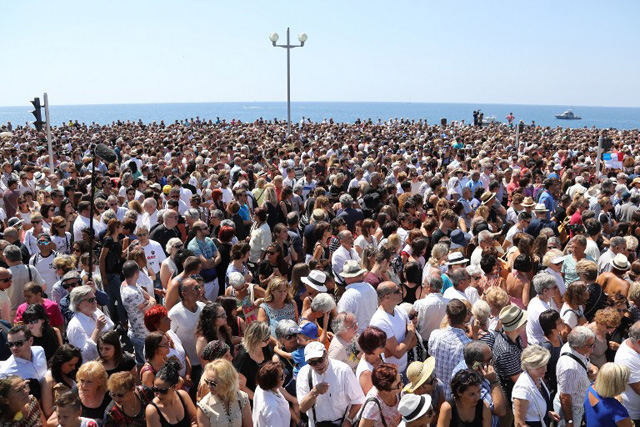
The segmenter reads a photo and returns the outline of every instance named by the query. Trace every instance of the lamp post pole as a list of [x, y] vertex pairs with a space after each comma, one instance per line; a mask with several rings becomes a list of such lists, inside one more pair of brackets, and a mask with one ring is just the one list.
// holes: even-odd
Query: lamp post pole
[[279, 47], [287, 49], [287, 120], [287, 137], [291, 136], [291, 111], [290, 88], [290, 50], [299, 47], [303, 47], [308, 38], [306, 34], [304, 33], [299, 34], [298, 39], [300, 43], [299, 45], [292, 45], [290, 42], [290, 30], [288, 26], [287, 31], [287, 39], [286, 44], [282, 45], [276, 44], [279, 38], [278, 33], [273, 33], [268, 37], [272, 43], [273, 47]]

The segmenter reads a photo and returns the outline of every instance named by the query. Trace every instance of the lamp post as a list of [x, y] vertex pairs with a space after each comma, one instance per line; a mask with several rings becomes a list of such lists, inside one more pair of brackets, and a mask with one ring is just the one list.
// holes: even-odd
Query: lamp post
[[287, 130], [287, 137], [291, 135], [291, 115], [290, 92], [290, 50], [299, 47], [303, 47], [308, 38], [305, 32], [298, 35], [299, 45], [292, 45], [290, 42], [290, 30], [291, 29], [287, 28], [287, 39], [286, 44], [280, 45], [276, 44], [280, 36], [275, 32], [270, 34], [269, 38], [272, 43], [273, 47], [279, 47], [287, 49], [287, 115], [288, 119]]

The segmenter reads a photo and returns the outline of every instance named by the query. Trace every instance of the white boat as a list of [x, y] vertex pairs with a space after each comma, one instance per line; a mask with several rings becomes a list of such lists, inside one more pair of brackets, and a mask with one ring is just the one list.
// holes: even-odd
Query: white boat
[[561, 114], [557, 114], [555, 115], [556, 119], [573, 120], [579, 120], [583, 119], [579, 116], [578, 116], [573, 113], [572, 108], [567, 110]]

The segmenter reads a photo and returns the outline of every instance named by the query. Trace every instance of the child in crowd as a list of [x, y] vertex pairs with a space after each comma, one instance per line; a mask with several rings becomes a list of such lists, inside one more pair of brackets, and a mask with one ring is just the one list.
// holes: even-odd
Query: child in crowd
[[279, 345], [275, 347], [275, 352], [280, 356], [293, 361], [295, 366], [293, 372], [294, 378], [297, 378], [297, 374], [302, 367], [306, 365], [304, 354], [304, 350], [307, 344], [311, 342], [318, 341], [319, 334], [317, 325], [312, 322], [305, 321], [297, 328], [291, 328], [289, 333], [297, 335], [298, 348], [290, 353], [285, 352]]
[[58, 422], [58, 427], [98, 427], [98, 424], [92, 419], [82, 417], [82, 405], [79, 397], [75, 392], [69, 391], [60, 396], [55, 402]]

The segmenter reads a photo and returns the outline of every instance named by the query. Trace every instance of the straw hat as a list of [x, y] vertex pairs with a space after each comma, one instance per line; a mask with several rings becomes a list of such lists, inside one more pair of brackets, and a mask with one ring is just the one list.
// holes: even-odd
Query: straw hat
[[495, 195], [494, 193], [487, 191], [485, 191], [481, 196], [481, 200], [483, 205], [487, 205], [488, 204], [494, 199]]
[[365, 273], [367, 270], [361, 268], [359, 263], [355, 259], [346, 261], [340, 274], [341, 278], [353, 278]]
[[526, 197], [523, 201], [522, 205], [525, 207], [534, 207], [536, 204], [532, 197]]
[[500, 312], [499, 317], [502, 323], [504, 332], [510, 332], [515, 330], [519, 328], [527, 322], [527, 312], [523, 310], [517, 306], [512, 304], [503, 308]]
[[425, 383], [425, 381], [434, 373], [435, 365], [435, 357], [432, 356], [423, 362], [416, 361], [411, 363], [407, 368], [406, 375], [410, 383], [406, 385], [403, 391], [405, 392], [412, 393]]
[[620, 270], [625, 271], [629, 269], [631, 265], [629, 262], [627, 257], [623, 254], [617, 254], [612, 261], [612, 266], [618, 270]]

